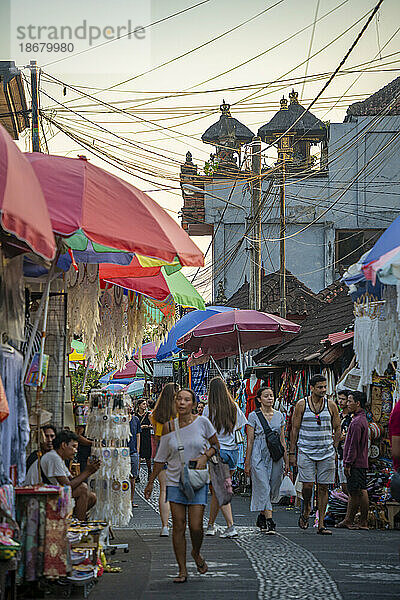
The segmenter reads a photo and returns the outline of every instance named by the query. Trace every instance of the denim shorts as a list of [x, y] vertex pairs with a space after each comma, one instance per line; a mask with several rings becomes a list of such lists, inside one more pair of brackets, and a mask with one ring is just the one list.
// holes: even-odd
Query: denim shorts
[[230, 470], [235, 470], [237, 467], [238, 463], [239, 451], [238, 449], [232, 450], [227, 450], [221, 449], [220, 451], [220, 455], [223, 462], [227, 464], [229, 466]]
[[137, 452], [135, 453], [130, 455], [131, 467], [131, 477], [135, 479], [137, 478], [139, 471], [139, 456]]
[[174, 486], [168, 485], [166, 488], [166, 502], [173, 502], [186, 505], [207, 505], [208, 485], [206, 484], [201, 488], [196, 491], [193, 500], [189, 501], [185, 495], [180, 489], [179, 486]]

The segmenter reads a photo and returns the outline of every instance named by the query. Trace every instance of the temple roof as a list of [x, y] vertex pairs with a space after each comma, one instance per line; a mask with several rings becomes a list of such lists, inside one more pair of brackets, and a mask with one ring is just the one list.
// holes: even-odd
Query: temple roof
[[264, 125], [258, 130], [258, 134], [264, 142], [277, 134], [281, 134], [286, 131], [295, 123], [290, 132], [313, 137], [326, 138], [326, 126], [323, 122], [308, 111], [298, 102], [298, 94], [293, 90], [289, 95], [290, 101], [289, 106], [287, 100], [283, 97], [281, 101], [281, 108], [268, 123]]
[[380, 114], [384, 111], [384, 116], [396, 115], [400, 115], [400, 77], [398, 77], [363, 101], [355, 103], [349, 106], [345, 120], [346, 122], [352, 116], [372, 116]]
[[208, 128], [202, 136], [201, 140], [205, 143], [218, 144], [222, 141], [232, 138], [242, 143], [248, 143], [253, 139], [254, 135], [252, 131], [239, 121], [231, 116], [230, 111], [230, 105], [226, 104], [225, 99], [220, 107], [222, 113], [219, 120]]

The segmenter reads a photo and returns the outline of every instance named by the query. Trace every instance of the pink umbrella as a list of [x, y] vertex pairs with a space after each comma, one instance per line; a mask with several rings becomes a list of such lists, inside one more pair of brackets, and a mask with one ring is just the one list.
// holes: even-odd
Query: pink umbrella
[[300, 331], [300, 326], [287, 320], [270, 314], [252, 310], [237, 310], [217, 314], [202, 322], [178, 340], [177, 345], [189, 352], [198, 352], [200, 349], [203, 355], [217, 356], [221, 358], [239, 355], [241, 360], [241, 371], [243, 376], [242, 353], [251, 350], [281, 343]]
[[135, 377], [138, 369], [138, 366], [134, 361], [130, 360], [132, 361], [128, 361], [123, 369], [115, 372], [112, 378], [113, 380], [120, 379], [127, 379]]
[[[143, 344], [141, 351], [143, 361], [144, 360], [148, 360], [155, 359], [157, 354], [157, 348], [155, 342], [148, 342], [150, 343]], [[137, 351], [133, 357], [137, 362], [139, 358], [139, 354]]]
[[0, 224], [2, 228], [24, 242], [37, 254], [47, 259], [52, 259], [55, 254], [56, 246], [45, 198], [37, 178], [31, 166], [5, 129], [0, 124]]
[[152, 198], [129, 183], [97, 167], [83, 158], [76, 159], [37, 153], [31, 154], [26, 155], [34, 170], [43, 190], [54, 231], [65, 238], [81, 230], [89, 240], [107, 247], [157, 258], [172, 262], [178, 257], [183, 266], [201, 266], [205, 263], [203, 255], [184, 230]]

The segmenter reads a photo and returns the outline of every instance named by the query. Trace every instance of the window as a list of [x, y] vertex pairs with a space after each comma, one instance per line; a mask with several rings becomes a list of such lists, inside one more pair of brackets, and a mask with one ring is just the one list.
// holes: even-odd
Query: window
[[362, 229], [356, 230], [344, 229], [342, 230], [336, 230], [336, 250], [335, 254], [336, 258], [336, 270], [341, 274], [352, 264], [358, 261], [364, 253], [371, 249], [384, 230], [380, 229]]

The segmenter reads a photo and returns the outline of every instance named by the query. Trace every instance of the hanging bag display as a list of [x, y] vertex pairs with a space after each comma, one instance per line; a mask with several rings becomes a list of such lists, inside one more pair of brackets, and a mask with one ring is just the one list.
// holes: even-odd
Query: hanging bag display
[[261, 410], [259, 409], [255, 411], [258, 418], [263, 428], [265, 434], [266, 442], [269, 451], [274, 462], [278, 462], [284, 455], [284, 449], [280, 440], [279, 434], [271, 429]]
[[181, 490], [189, 501], [193, 500], [196, 491], [203, 487], [205, 484], [209, 483], [209, 476], [208, 469], [197, 469], [189, 468], [189, 465], [185, 462], [184, 453], [184, 447], [182, 444], [180, 433], [179, 422], [178, 418], [174, 418], [175, 432], [177, 438], [179, 455], [181, 463], [181, 472], [179, 486]]

